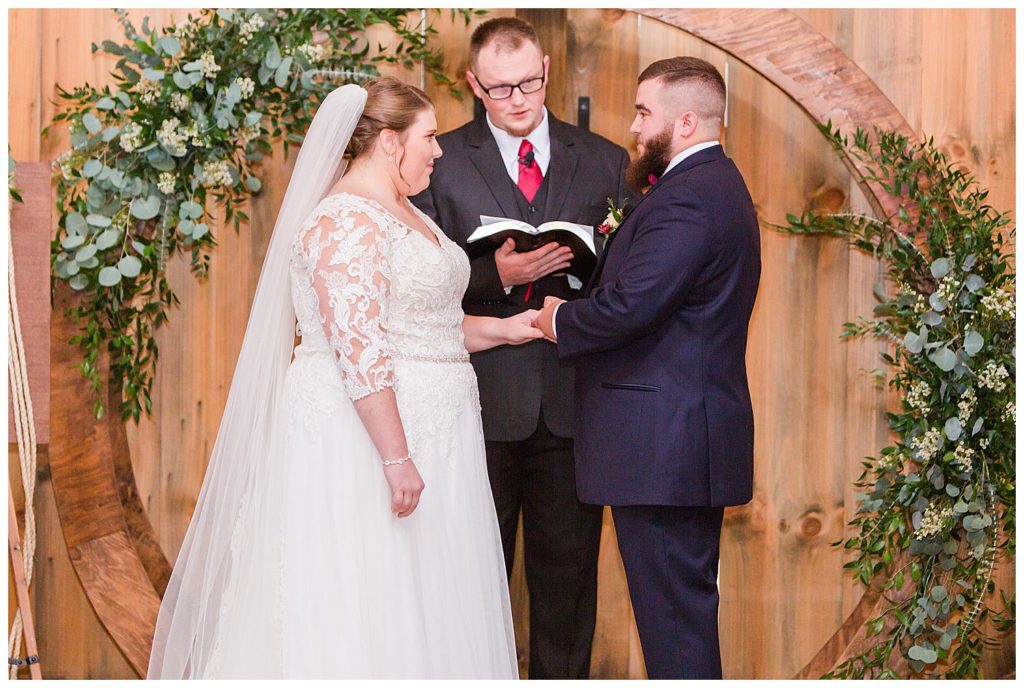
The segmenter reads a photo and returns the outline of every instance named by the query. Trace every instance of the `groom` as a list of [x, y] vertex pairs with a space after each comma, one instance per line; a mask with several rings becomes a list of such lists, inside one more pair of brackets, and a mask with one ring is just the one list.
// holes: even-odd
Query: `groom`
[[576, 364], [575, 425], [588, 431], [576, 435], [577, 492], [583, 502], [611, 505], [649, 678], [721, 678], [717, 582], [720, 536], [724, 506], [747, 503], [752, 497], [753, 457], [753, 417], [744, 363], [748, 325], [758, 287], [760, 263], [758, 220], [744, 180], [718, 141], [726, 100], [724, 81], [714, 66], [698, 58], [678, 57], [654, 62], [639, 76], [633, 132], [640, 157], [626, 171], [632, 185], [656, 178], [650, 190], [622, 221], [603, 253], [583, 299], [565, 302], [549, 297], [536, 323], [557, 345], [560, 358]]

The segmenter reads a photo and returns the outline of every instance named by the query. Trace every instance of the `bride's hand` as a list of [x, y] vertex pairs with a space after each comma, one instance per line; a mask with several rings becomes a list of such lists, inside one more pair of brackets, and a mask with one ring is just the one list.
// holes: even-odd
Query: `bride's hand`
[[418, 506], [421, 493], [425, 487], [422, 479], [414, 463], [410, 460], [398, 465], [390, 465], [383, 468], [385, 476], [392, 493], [392, 511], [400, 518], [408, 517]]
[[531, 309], [509, 317], [503, 320], [505, 327], [505, 338], [508, 344], [516, 345], [544, 337], [544, 333], [533, 325], [540, 311], [535, 309]]

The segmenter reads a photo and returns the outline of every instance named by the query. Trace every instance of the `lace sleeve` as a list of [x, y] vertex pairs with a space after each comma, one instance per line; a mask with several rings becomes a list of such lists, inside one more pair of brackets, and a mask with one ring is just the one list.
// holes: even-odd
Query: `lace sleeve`
[[309, 246], [309, 255], [315, 258], [312, 274], [312, 283], [325, 336], [333, 351], [347, 393], [353, 401], [394, 385], [393, 367], [386, 334], [391, 273], [389, 246], [386, 230], [362, 212], [344, 212], [321, 218], [319, 226], [307, 235], [307, 241], [315, 241], [319, 246]]

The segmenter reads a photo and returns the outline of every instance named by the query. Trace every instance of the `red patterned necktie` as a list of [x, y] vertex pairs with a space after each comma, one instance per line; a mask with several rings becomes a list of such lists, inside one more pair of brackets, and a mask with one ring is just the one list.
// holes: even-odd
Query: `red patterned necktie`
[[[525, 138], [520, 145], [518, 153], [518, 178], [517, 185], [528, 202], [532, 202], [542, 182], [543, 175], [533, 153], [535, 147]], [[524, 302], [528, 302], [532, 293], [534, 282], [530, 281], [525, 294]]]
[[520, 145], [518, 155], [518, 178], [517, 185], [529, 203], [532, 202], [541, 184], [543, 176], [539, 166], [532, 154], [534, 150], [533, 145], [525, 138]]

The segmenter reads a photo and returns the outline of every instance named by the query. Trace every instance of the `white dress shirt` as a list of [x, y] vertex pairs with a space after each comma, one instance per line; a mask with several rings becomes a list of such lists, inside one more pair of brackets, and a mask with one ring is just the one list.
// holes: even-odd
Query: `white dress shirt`
[[[697, 144], [685, 149], [672, 158], [662, 175], [667, 174], [671, 169], [679, 164], [688, 157], [700, 151], [721, 145], [718, 140], [714, 140]], [[556, 324], [558, 308], [561, 304], [556, 306], [552, 315], [552, 332], [557, 340], [557, 328]]]
[[551, 156], [548, 114], [545, 106], [541, 122], [526, 137], [517, 137], [495, 126], [487, 114], [486, 121], [500, 152], [505, 168], [513, 182], [518, 184], [519, 166], [519, 149], [522, 141], [527, 138], [534, 148], [534, 159], [540, 168], [542, 175], [546, 175]]

